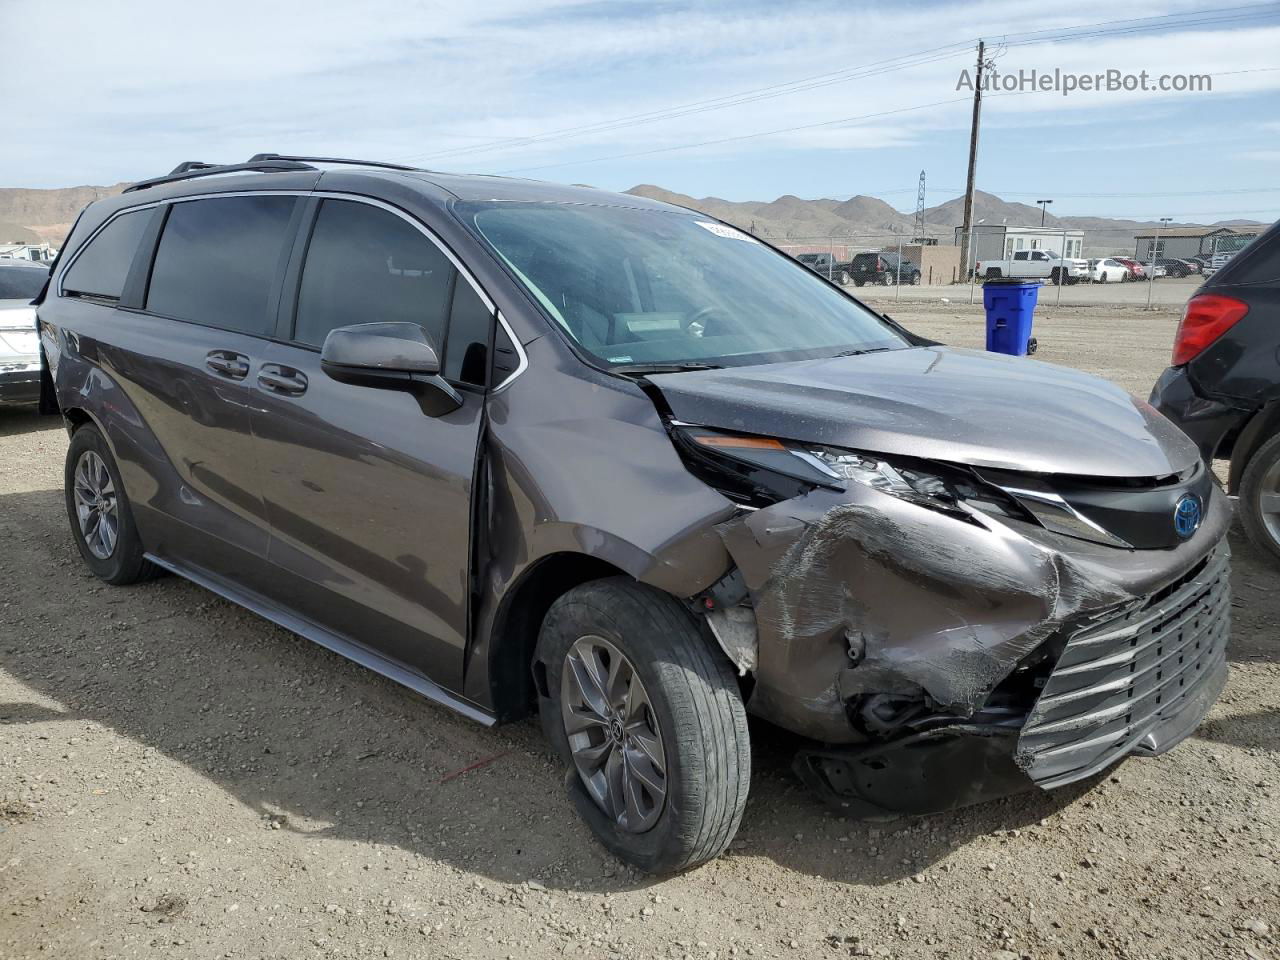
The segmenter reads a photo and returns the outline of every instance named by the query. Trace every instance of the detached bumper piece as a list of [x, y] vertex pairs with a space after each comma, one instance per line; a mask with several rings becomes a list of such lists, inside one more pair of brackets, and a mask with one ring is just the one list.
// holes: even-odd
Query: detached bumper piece
[[1049, 789], [1089, 777], [1131, 753], [1155, 755], [1172, 748], [1196, 728], [1222, 690], [1227, 674], [1225, 651], [1229, 633], [1230, 591], [1228, 550], [1222, 546], [1196, 570], [1137, 605], [1072, 635], [1030, 714], [1018, 740], [1016, 759], [1035, 783]]

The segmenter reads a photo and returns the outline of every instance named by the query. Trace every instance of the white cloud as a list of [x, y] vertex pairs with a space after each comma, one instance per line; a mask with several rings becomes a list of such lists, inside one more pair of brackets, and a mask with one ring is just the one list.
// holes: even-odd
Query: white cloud
[[[997, 25], [1036, 30], [1131, 16], [1125, 10], [1059, 6], [1026, 19], [1027, 6], [1014, 0], [863, 8], [851, 16], [845, 4], [630, 2], [626, 0], [488, 0], [484, 3], [220, 0], [216, 5], [140, 0], [127, 6], [94, 0], [62, 0], [35, 10], [6, 4], [0, 12], [0, 45], [10, 77], [39, 77], [39, 92], [5, 120], [9, 147], [0, 156], [0, 183], [45, 185], [146, 176], [186, 159], [236, 160], [263, 149], [395, 157], [426, 155], [424, 163], [451, 168], [501, 170], [650, 151], [789, 127], [791, 132], [664, 154], [669, 157], [742, 157], [765, 150], [858, 151], [925, 143], [939, 132], [965, 129], [969, 111], [964, 103], [819, 127], [831, 118], [864, 116], [964, 96], [955, 89], [957, 75], [974, 57], [966, 38]], [[1003, 71], [1021, 66], [1089, 72], [1115, 67], [1154, 72], [1223, 72], [1273, 65], [1280, 27], [1257, 26], [1225, 33], [1144, 34], [1011, 48], [998, 62]], [[959, 45], [946, 58], [893, 73], [662, 121], [485, 152], [461, 150], [478, 143], [597, 123], [876, 61], [949, 42]], [[1212, 94], [989, 97], [987, 125], [1040, 124], [1049, 138], [1057, 127], [1122, 116], [1140, 100], [1144, 111], [1185, 106], [1195, 97], [1271, 97], [1280, 86], [1280, 72], [1223, 76]], [[588, 179], [592, 164], [548, 168], [548, 176]], [[1148, 16], [1197, 7], [1174, 1], [1142, 12]], [[1078, 144], [1079, 131], [1061, 139]]]

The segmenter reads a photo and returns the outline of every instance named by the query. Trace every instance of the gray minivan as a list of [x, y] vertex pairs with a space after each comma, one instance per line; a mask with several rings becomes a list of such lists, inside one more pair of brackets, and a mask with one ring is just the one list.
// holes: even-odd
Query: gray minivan
[[646, 871], [672, 871], [712, 858], [727, 847], [742, 817], [750, 776], [749, 714], [796, 734], [795, 770], [827, 803], [857, 816], [923, 813], [1087, 778], [1130, 754], [1160, 754], [1192, 732], [1224, 685], [1228, 616], [1227, 500], [1187, 438], [1148, 405], [1099, 378], [1033, 361], [941, 346], [905, 329], [755, 237], [703, 214], [637, 197], [521, 180], [440, 174], [390, 165], [264, 154], [238, 165], [190, 164], [85, 208], [38, 303], [46, 410], [61, 412], [71, 434], [65, 477], [70, 528], [86, 564], [107, 583], [130, 584], [170, 570], [487, 725], [539, 714], [576, 807], [609, 850]]

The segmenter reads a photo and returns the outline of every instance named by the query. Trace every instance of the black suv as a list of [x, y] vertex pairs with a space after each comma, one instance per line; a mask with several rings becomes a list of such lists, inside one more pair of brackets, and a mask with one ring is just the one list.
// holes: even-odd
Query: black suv
[[911, 261], [904, 257], [900, 258], [896, 253], [863, 253], [855, 256], [850, 263], [850, 275], [854, 284], [860, 287], [866, 284], [891, 285], [899, 282], [909, 285], [920, 284], [921, 273], [918, 267]]
[[1280, 560], [1280, 227], [1280, 222], [1238, 253], [1202, 285], [1188, 303], [1175, 340], [1172, 365], [1156, 382], [1150, 402], [1176, 423], [1196, 442], [1206, 462], [1216, 458], [1230, 459], [1228, 492], [1238, 495], [1242, 523], [1252, 539]]
[[755, 237], [694, 211], [594, 189], [323, 159], [261, 155], [240, 166], [191, 165], [88, 206], [73, 229], [37, 313], [49, 388], [70, 433], [64, 478], [68, 526], [85, 564], [102, 580], [123, 586], [170, 570], [486, 725], [539, 714], [576, 807], [608, 849], [645, 870], [678, 870], [716, 855], [730, 843], [745, 807], [751, 770], [748, 712], [793, 733], [799, 776], [839, 810], [871, 815], [935, 810], [1088, 777], [1130, 755], [1164, 752], [1192, 732], [1225, 683], [1229, 612], [1226, 500], [1189, 440], [1148, 405], [1092, 375], [1019, 358], [945, 347], [917, 337]]

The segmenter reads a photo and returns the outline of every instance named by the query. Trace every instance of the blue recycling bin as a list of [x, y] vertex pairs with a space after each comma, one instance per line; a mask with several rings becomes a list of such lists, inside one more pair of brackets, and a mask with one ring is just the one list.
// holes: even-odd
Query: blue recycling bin
[[1035, 351], [1035, 342], [1032, 336], [1033, 315], [1041, 285], [1039, 281], [1026, 281], [1006, 278], [988, 280], [983, 287], [983, 299], [986, 316], [986, 350], [1016, 356], [1024, 356]]

